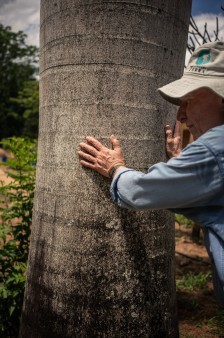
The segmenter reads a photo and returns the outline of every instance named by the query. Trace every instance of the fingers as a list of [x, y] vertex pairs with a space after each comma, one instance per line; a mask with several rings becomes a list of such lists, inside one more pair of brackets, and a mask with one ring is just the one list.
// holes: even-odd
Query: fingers
[[86, 139], [88, 143], [88, 144], [92, 145], [95, 149], [100, 150], [102, 149], [103, 145], [98, 140], [91, 136], [87, 136]]
[[166, 125], [165, 129], [166, 139], [166, 151], [169, 158], [173, 157], [177, 157], [181, 151], [182, 145], [182, 126], [180, 121], [176, 121], [174, 133], [174, 136], [170, 125]]
[[91, 146], [87, 144], [82, 142], [81, 144], [80, 142], [80, 146], [83, 150], [92, 155], [95, 157], [97, 156], [97, 152], [96, 148]]
[[[96, 161], [95, 157], [94, 157], [91, 155], [80, 150], [79, 152], [78, 150], [78, 155], [83, 159], [89, 162], [94, 164]], [[80, 162], [81, 164], [81, 161]]]
[[181, 137], [182, 133], [182, 125], [180, 121], [176, 120], [174, 132], [174, 137]]
[[95, 169], [95, 165], [89, 162], [82, 160], [80, 160], [80, 163], [84, 166], [91, 169]]
[[170, 126], [171, 125], [166, 125], [165, 127], [165, 131], [167, 139], [170, 139], [174, 137], [174, 138], [179, 137], [181, 138], [182, 132], [182, 125], [180, 121], [176, 120], [175, 124], [174, 133], [173, 132]]
[[87, 135], [86, 139], [88, 143], [81, 142], [80, 144], [81, 150], [80, 150], [77, 152], [80, 158], [81, 158], [80, 163], [89, 168], [96, 169], [95, 166], [97, 159], [98, 153], [103, 146], [102, 145], [99, 141], [92, 137], [88, 136]]
[[104, 146], [96, 139], [94, 137], [88, 136], [86, 138], [87, 143], [81, 142], [80, 144], [81, 150], [78, 150], [78, 154], [80, 158], [80, 164], [86, 167], [94, 170], [107, 177], [109, 177], [108, 174], [113, 165], [117, 164], [124, 165], [124, 159], [121, 147], [119, 142], [114, 135], [110, 135], [110, 139], [113, 149], [110, 149]]
[[105, 151], [107, 151], [107, 148], [102, 145], [98, 140], [93, 137], [87, 135], [86, 140], [88, 143], [81, 142], [80, 145], [81, 149], [77, 152], [80, 158], [80, 163], [84, 165], [85, 167], [86, 165], [87, 167], [86, 163], [95, 165], [94, 166], [90, 165], [87, 166], [95, 170], [99, 169], [98, 168], [98, 166], [103, 167], [102, 160], [101, 160], [104, 156], [105, 155]]
[[[80, 146], [87, 151], [93, 155], [96, 156], [97, 151], [96, 153], [95, 149], [99, 151], [103, 148], [104, 148], [103, 144], [93, 137], [91, 136], [87, 136], [86, 139], [88, 143], [88, 145], [85, 143], [80, 143]], [[120, 143], [113, 134], [110, 137], [110, 141], [114, 150], [120, 148], [121, 148]]]
[[111, 134], [110, 139], [110, 141], [112, 145], [112, 149], [115, 150], [120, 149], [121, 148], [120, 143], [113, 134], [112, 136]]
[[81, 151], [78, 151], [78, 155], [81, 157], [80, 162], [80, 164], [87, 168], [92, 169], [98, 172], [104, 176], [107, 177], [109, 177], [108, 173], [108, 169], [106, 168], [104, 163], [99, 159], [97, 159], [88, 154], [85, 153]]
[[165, 132], [167, 140], [168, 141], [173, 138], [171, 126], [170, 128], [170, 125], [166, 125], [165, 128]]

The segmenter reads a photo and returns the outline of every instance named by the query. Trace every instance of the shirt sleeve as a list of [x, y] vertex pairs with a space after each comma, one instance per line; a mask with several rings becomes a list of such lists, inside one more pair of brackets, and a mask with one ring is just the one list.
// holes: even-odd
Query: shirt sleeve
[[112, 182], [110, 191], [113, 199], [119, 206], [130, 209], [161, 209], [184, 208], [204, 206], [211, 202], [214, 197], [220, 189], [223, 189], [223, 181], [216, 158], [212, 152], [205, 144], [198, 142], [194, 142], [182, 151], [179, 157], [173, 158], [166, 163], [161, 162], [150, 167], [147, 173], [144, 173], [126, 168], [120, 171], [114, 178]]

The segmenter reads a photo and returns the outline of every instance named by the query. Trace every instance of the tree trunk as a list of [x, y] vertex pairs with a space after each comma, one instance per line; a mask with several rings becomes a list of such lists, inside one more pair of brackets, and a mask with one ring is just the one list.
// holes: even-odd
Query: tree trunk
[[110, 181], [91, 171], [81, 167], [76, 153], [79, 143], [88, 135], [93, 135], [106, 144], [109, 135], [114, 133], [121, 142], [128, 166], [145, 171], [149, 165], [165, 159], [164, 150], [164, 127], [168, 105], [157, 94], [158, 87], [180, 76], [183, 71], [191, 0], [151, 0], [113, 1], [91, 0], [42, 0], [41, 6], [40, 121], [36, 190], [29, 264], [20, 333], [21, 338], [46, 337], [74, 338], [111, 337], [178, 337], [175, 302], [174, 253], [174, 229], [172, 216], [166, 211], [132, 211], [122, 210], [111, 201], [109, 191]]

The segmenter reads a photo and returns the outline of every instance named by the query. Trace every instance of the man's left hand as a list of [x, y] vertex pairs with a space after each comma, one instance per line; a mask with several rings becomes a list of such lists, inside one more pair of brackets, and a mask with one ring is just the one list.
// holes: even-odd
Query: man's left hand
[[175, 129], [173, 134], [171, 127], [169, 126], [171, 125], [166, 125], [165, 129], [166, 139], [166, 152], [169, 158], [175, 157], [179, 156], [179, 155], [182, 150], [182, 129], [181, 122], [177, 120], [175, 124]]

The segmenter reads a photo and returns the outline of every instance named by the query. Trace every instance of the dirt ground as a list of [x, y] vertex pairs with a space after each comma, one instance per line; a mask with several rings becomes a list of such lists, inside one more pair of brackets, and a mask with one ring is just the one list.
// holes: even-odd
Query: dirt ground
[[[203, 289], [190, 290], [181, 289], [177, 288], [177, 296], [178, 314], [179, 322], [180, 338], [201, 338], [224, 337], [224, 311], [218, 305], [213, 296], [213, 291], [211, 279], [210, 277], [207, 284]], [[202, 234], [199, 243], [194, 242], [191, 237], [191, 228], [187, 228], [176, 223], [175, 227], [176, 229], [176, 277], [178, 280], [182, 276], [190, 273], [195, 274], [203, 273], [205, 274], [211, 272], [211, 268], [206, 250], [203, 244]]]
[[11, 179], [8, 177], [7, 176], [5, 172], [6, 168], [5, 167], [1, 165], [1, 162], [0, 164], [0, 181], [3, 181], [4, 183], [4, 185], [10, 183]]

